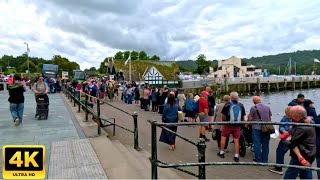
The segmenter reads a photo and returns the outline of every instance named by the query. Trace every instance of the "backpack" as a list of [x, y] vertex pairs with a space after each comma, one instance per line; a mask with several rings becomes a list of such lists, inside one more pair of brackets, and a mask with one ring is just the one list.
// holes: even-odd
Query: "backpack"
[[234, 104], [231, 100], [230, 102], [229, 113], [228, 112], [229, 117], [229, 121], [232, 122], [240, 122], [241, 120], [242, 114], [241, 107], [239, 102], [235, 103]]
[[194, 105], [194, 109], [193, 109], [195, 113], [199, 113], [199, 100], [195, 102]]

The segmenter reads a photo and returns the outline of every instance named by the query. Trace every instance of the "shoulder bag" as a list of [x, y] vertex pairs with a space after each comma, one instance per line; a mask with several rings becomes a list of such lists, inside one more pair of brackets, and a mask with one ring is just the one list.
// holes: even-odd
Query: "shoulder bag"
[[[268, 134], [272, 134], [275, 133], [275, 129], [273, 125], [271, 124], [263, 124], [262, 123], [261, 128], [262, 133]], [[255, 107], [256, 111], [258, 116], [261, 121], [262, 121], [260, 114], [256, 106]]]

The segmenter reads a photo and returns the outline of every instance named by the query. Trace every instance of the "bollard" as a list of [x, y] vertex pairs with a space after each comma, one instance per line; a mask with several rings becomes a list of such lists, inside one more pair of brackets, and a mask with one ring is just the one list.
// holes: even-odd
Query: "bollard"
[[86, 115], [85, 116], [85, 120], [88, 121], [88, 96], [89, 95], [85, 94], [85, 111]]
[[[198, 155], [198, 162], [200, 163], [204, 163], [205, 161], [205, 151], [206, 147], [205, 140], [202, 138], [200, 138], [198, 144], [197, 143]], [[199, 179], [206, 179], [206, 172], [205, 165], [199, 165]]]
[[131, 116], [133, 116], [134, 124], [134, 148], [138, 151], [142, 150], [140, 149], [142, 148], [139, 148], [138, 133], [138, 127], [137, 116], [138, 118], [137, 112], [133, 112], [135, 113]]
[[151, 140], [151, 173], [152, 171], [151, 177], [152, 175], [151, 179], [158, 179], [157, 164], [157, 135], [156, 126], [155, 122], [157, 121], [152, 121], [151, 124], [152, 128], [151, 129], [151, 137], [152, 135]]

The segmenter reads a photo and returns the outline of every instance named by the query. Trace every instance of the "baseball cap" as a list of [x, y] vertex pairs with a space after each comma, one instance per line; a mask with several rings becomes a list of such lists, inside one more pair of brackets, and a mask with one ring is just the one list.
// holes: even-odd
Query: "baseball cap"
[[300, 94], [297, 95], [297, 98], [304, 98], [304, 95], [300, 93]]
[[201, 95], [205, 95], [208, 96], [210, 94], [206, 91], [202, 91], [201, 94]]

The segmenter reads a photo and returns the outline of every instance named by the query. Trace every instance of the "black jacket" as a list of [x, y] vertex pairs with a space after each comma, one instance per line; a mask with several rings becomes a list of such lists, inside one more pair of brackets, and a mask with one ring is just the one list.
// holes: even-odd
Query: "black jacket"
[[9, 99], [7, 100], [11, 103], [17, 104], [24, 103], [24, 96], [23, 94], [25, 90], [22, 84], [18, 84], [17, 83], [13, 84], [10, 84], [8, 87], [9, 95]]
[[[293, 126], [292, 131], [291, 129], [292, 135], [289, 146], [290, 148], [290, 156], [294, 158], [299, 159], [293, 151], [294, 148], [297, 147], [299, 148], [301, 154], [305, 159], [311, 163], [313, 162], [316, 156], [316, 134], [315, 127], [305, 126]], [[299, 121], [299, 123], [304, 123], [303, 119], [302, 121]]]

